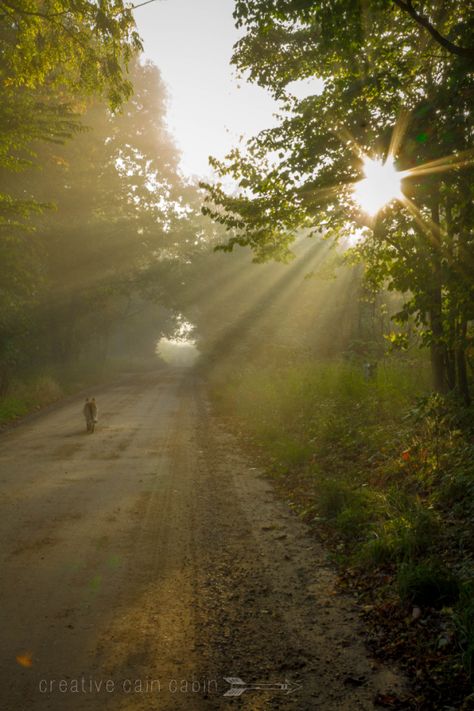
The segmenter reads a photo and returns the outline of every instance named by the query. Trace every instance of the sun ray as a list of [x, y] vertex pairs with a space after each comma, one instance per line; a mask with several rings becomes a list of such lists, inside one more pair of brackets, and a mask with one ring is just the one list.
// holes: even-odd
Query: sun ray
[[[308, 241], [308, 245], [304, 246], [299, 258], [289, 265], [283, 265], [272, 275], [270, 280], [260, 280], [258, 289], [250, 304], [241, 312], [237, 314], [232, 324], [225, 327], [221, 330], [211, 344], [207, 355], [217, 356], [222, 360], [234, 353], [237, 346], [251, 331], [258, 332], [259, 326], [269, 311], [288, 310], [288, 306], [291, 302], [290, 296], [302, 282], [306, 273], [311, 272], [312, 268], [325, 257], [330, 247], [328, 242]], [[270, 267], [272, 265], [259, 265], [261, 270], [266, 266]]]
[[338, 127], [334, 132], [337, 137], [341, 140], [341, 142], [348, 146], [356, 157], [362, 160], [365, 155], [365, 151], [346, 127]]
[[400, 114], [393, 129], [388, 152], [388, 156], [396, 157], [398, 154], [409, 124], [410, 118], [410, 112], [403, 110]]
[[299, 194], [304, 198], [306, 194], [307, 195], [311, 196], [311, 200], [317, 199], [326, 200], [330, 199], [330, 198], [339, 194], [343, 188], [352, 186], [355, 183], [351, 180], [347, 181], [341, 181], [332, 186], [321, 188], [311, 188], [311, 186], [305, 186], [305, 188], [301, 190]]
[[406, 170], [401, 172], [401, 177], [416, 177], [429, 174], [443, 172], [454, 169], [466, 167], [470, 165], [474, 165], [474, 149], [468, 149], [468, 150], [440, 158]]
[[439, 248], [441, 244], [442, 233], [443, 231], [440, 225], [437, 225], [428, 215], [423, 215], [417, 206], [410, 198], [403, 196], [401, 200], [402, 204], [406, 207], [414, 219], [416, 223], [427, 237], [429, 237], [433, 245], [437, 248]]
[[436, 223], [427, 215], [423, 215], [413, 201], [404, 195], [401, 201], [413, 217], [416, 223], [422, 231], [429, 239], [433, 248], [440, 251], [441, 256], [445, 257], [451, 266], [463, 278], [470, 275], [470, 268], [463, 263], [457, 260], [453, 261], [451, 252], [447, 247], [446, 242], [448, 235], [443, 226]]

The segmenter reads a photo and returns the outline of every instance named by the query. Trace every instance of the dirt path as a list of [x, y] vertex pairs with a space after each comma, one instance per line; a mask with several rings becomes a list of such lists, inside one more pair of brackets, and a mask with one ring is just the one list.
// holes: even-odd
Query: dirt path
[[[270, 486], [239, 450], [236, 442], [213, 421], [200, 381], [182, 371], [161, 372], [133, 378], [105, 390], [100, 397], [101, 420], [95, 435], [85, 435], [80, 415], [81, 401], [70, 402], [0, 437], [1, 527], [1, 711], [83, 710], [169, 711], [211, 709], [348, 709], [372, 709], [375, 693], [399, 688], [399, 681], [389, 669], [377, 667], [365, 654], [353, 601], [334, 595], [335, 576], [325, 562], [325, 555], [286, 506], [275, 499]], [[236, 698], [223, 696], [231, 688], [223, 677], [238, 677], [249, 685], [290, 683], [290, 689], [249, 689]]]

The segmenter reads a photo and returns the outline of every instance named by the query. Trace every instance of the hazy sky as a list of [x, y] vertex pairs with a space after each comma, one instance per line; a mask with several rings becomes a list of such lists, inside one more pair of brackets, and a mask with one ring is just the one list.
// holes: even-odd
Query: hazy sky
[[136, 10], [135, 16], [144, 44], [145, 55], [157, 64], [168, 87], [170, 98], [168, 121], [182, 154], [182, 169], [187, 174], [209, 175], [208, 158], [210, 154], [221, 157], [235, 144], [240, 134], [251, 135], [273, 123], [272, 113], [278, 108], [267, 92], [260, 88], [237, 80], [234, 71], [229, 65], [233, 45], [239, 36], [232, 18], [234, 0], [159, 0]]

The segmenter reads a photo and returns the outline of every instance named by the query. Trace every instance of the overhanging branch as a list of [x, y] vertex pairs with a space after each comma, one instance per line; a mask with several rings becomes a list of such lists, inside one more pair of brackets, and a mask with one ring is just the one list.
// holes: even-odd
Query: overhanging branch
[[435, 40], [439, 44], [449, 52], [458, 56], [474, 61], [474, 48], [468, 47], [462, 47], [453, 43], [441, 34], [433, 25], [426, 16], [416, 11], [411, 0], [393, 0], [394, 4], [398, 6], [402, 10], [410, 15], [419, 25], [427, 30]]

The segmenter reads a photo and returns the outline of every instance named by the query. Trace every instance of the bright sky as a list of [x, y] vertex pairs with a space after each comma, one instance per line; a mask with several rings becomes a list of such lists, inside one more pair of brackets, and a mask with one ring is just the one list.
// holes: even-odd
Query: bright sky
[[275, 123], [273, 116], [278, 107], [269, 94], [260, 87], [236, 80], [235, 69], [229, 65], [233, 45], [239, 37], [232, 15], [235, 0], [158, 0], [135, 11], [138, 28], [144, 43], [144, 52], [160, 69], [168, 88], [170, 99], [168, 121], [182, 155], [181, 168], [186, 175], [209, 176], [208, 155], [223, 157], [238, 141], [240, 135], [250, 136]]

